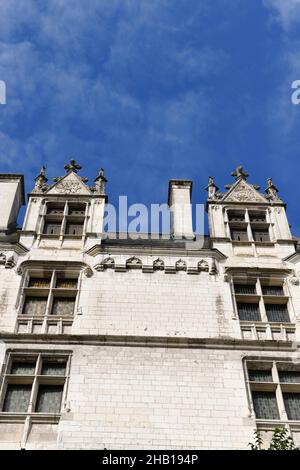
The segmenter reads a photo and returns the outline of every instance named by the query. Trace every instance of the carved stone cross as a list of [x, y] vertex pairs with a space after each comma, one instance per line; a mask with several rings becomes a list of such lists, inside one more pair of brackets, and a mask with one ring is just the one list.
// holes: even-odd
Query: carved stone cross
[[67, 173], [74, 172], [76, 173], [82, 168], [81, 165], [77, 164], [75, 159], [70, 159], [70, 164], [68, 164], [64, 165], [64, 169], [65, 169]]
[[249, 175], [248, 173], [244, 171], [242, 166], [238, 166], [235, 171], [230, 174], [234, 177], [235, 177], [236, 180], [240, 180], [241, 179], [246, 180]]

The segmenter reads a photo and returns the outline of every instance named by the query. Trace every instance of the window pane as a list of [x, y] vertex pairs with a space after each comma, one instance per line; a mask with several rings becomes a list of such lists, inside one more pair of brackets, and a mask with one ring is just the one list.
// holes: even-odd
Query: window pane
[[11, 368], [11, 374], [22, 375], [34, 375], [35, 371], [35, 362], [28, 362], [14, 361]]
[[31, 391], [31, 385], [8, 384], [7, 389], [6, 395], [4, 403], [3, 411], [10, 412], [21, 412], [19, 413], [27, 412], [29, 404]]
[[40, 288], [46, 288], [50, 286], [50, 278], [36, 278], [30, 277], [29, 283], [29, 287]]
[[68, 210], [68, 214], [70, 215], [77, 216], [83, 216], [85, 215], [85, 211], [86, 207], [83, 203], [83, 205], [74, 206], [70, 205]]
[[250, 381], [267, 382], [273, 382], [271, 370], [250, 370], [248, 371], [249, 379]]
[[262, 222], [266, 222], [266, 214], [264, 213], [253, 213], [249, 212], [250, 223], [251, 222], [257, 222], [261, 223]]
[[77, 279], [74, 279], [58, 278], [56, 284], [56, 288], [72, 289], [76, 289], [77, 287]]
[[51, 413], [59, 413], [61, 408], [62, 395], [63, 391], [63, 385], [40, 385], [38, 392], [36, 408], [36, 412]]
[[24, 304], [23, 311], [22, 313], [28, 315], [44, 315], [45, 313], [47, 302], [47, 298], [41, 297], [27, 297]]
[[253, 229], [252, 231], [253, 235], [253, 239], [256, 241], [260, 241], [261, 242], [266, 241], [270, 241], [269, 233], [268, 231], [256, 230]]
[[300, 372], [294, 371], [279, 371], [279, 376], [280, 382], [287, 383], [300, 383]]
[[82, 235], [83, 231], [83, 223], [76, 224], [74, 223], [67, 223], [66, 226], [65, 233], [71, 235]]
[[282, 286], [262, 286], [262, 289], [263, 295], [276, 295], [280, 296], [284, 295], [283, 288]]
[[47, 214], [52, 214], [50, 215], [56, 214], [54, 215], [58, 214], [63, 215], [64, 211], [64, 205], [47, 204]]
[[228, 220], [231, 222], [244, 222], [245, 220], [245, 215], [244, 213], [232, 212], [228, 212]]
[[267, 317], [269, 322], [290, 322], [287, 306], [283, 304], [265, 304], [266, 311]]
[[239, 230], [231, 229], [231, 236], [232, 240], [237, 241], [248, 241], [248, 237], [247, 232], [246, 230]]
[[300, 393], [283, 393], [283, 397], [284, 401], [285, 409], [289, 420], [300, 420]]
[[43, 361], [42, 368], [42, 375], [65, 375], [66, 367], [66, 363], [52, 362], [48, 361], [50, 362]]
[[73, 315], [75, 302], [75, 299], [71, 298], [65, 298], [55, 297], [53, 300], [52, 312], [50, 313], [53, 315]]
[[238, 313], [240, 320], [245, 321], [259, 321], [261, 320], [259, 311], [259, 307], [257, 303], [237, 303]]
[[236, 284], [235, 282], [234, 287], [234, 289], [236, 294], [256, 294], [256, 288], [255, 284], [248, 284], [250, 285], [244, 284]]
[[54, 223], [46, 222], [44, 225], [44, 234], [48, 234], [59, 235], [60, 233], [61, 227], [61, 223]]
[[255, 414], [257, 419], [279, 419], [279, 415], [277, 406], [276, 397], [274, 392], [252, 392], [253, 403], [254, 407]]

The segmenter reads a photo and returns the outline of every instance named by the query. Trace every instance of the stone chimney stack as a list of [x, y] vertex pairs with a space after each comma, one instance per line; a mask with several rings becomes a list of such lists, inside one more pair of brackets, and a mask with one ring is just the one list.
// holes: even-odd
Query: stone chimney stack
[[191, 194], [192, 188], [192, 181], [188, 180], [170, 180], [169, 183], [168, 204], [170, 208], [171, 216], [171, 234], [174, 239], [187, 239], [189, 240], [194, 239], [192, 219]]
[[16, 225], [17, 219], [19, 212], [21, 206], [25, 204], [24, 187], [24, 180], [23, 175], [17, 174], [0, 174], [0, 202], [1, 200], [0, 209], [0, 234], [8, 234], [16, 229]]

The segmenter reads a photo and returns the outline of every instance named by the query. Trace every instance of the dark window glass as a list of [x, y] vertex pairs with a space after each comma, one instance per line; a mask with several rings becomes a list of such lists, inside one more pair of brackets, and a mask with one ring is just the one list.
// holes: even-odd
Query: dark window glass
[[252, 230], [253, 236], [254, 241], [262, 242], [266, 241], [270, 241], [269, 232], [265, 230], [254, 230], [254, 229]]
[[255, 284], [236, 284], [235, 282], [234, 287], [234, 289], [236, 294], [256, 294], [256, 288]]
[[44, 315], [46, 310], [47, 300], [47, 298], [41, 297], [26, 297], [22, 313], [28, 315]]
[[249, 378], [250, 381], [265, 382], [273, 382], [271, 370], [251, 370], [251, 368], [248, 372]]
[[36, 278], [30, 277], [29, 283], [29, 287], [40, 288], [46, 288], [50, 286], [50, 278]]
[[47, 207], [47, 214], [54, 215], [63, 215], [64, 211], [64, 205], [56, 205], [48, 204]]
[[283, 393], [283, 398], [286, 412], [289, 420], [300, 420], [300, 393]]
[[77, 279], [73, 279], [61, 278], [62, 279], [57, 279], [56, 286], [56, 288], [72, 289], [76, 289], [77, 287]]
[[231, 236], [232, 240], [237, 241], [248, 241], [248, 239], [247, 230], [239, 230], [231, 229]]
[[35, 362], [30, 362], [14, 361], [11, 368], [11, 374], [22, 375], [34, 375], [35, 371]]
[[66, 364], [65, 362], [59, 363], [60, 362], [43, 361], [42, 368], [42, 375], [65, 375], [66, 368]]
[[256, 303], [237, 303], [238, 313], [240, 320], [245, 321], [260, 321], [261, 319], [259, 309], [259, 305]]
[[249, 212], [250, 223], [251, 222], [257, 222], [259, 223], [264, 222], [265, 224], [266, 220], [266, 216], [265, 213], [253, 213]]
[[287, 383], [300, 383], [300, 372], [296, 371], [279, 371], [279, 376], [280, 382]]
[[76, 216], [84, 216], [85, 214], [85, 205], [80, 205], [76, 206], [69, 206], [68, 213], [69, 215]]
[[255, 414], [257, 419], [279, 419], [279, 416], [276, 399], [276, 396], [274, 392], [254, 392], [253, 390], [252, 395]]
[[282, 322], [287, 323], [285, 322], [290, 322], [287, 306], [284, 304], [265, 304], [266, 311], [267, 317], [269, 322]]
[[229, 212], [228, 214], [228, 218], [229, 222], [244, 222], [245, 220], [245, 218], [244, 213], [239, 213]]
[[66, 225], [66, 229], [65, 233], [69, 235], [82, 235], [83, 231], [83, 223], [78, 224], [72, 223], [67, 223]]
[[3, 411], [8, 412], [14, 412], [23, 413], [28, 411], [29, 404], [31, 392], [31, 385], [17, 384], [8, 384], [4, 404]]
[[44, 234], [59, 235], [60, 233], [61, 227], [61, 223], [57, 223], [45, 222], [44, 227]]
[[283, 288], [282, 286], [273, 286], [263, 285], [262, 288], [263, 295], [271, 295], [276, 296], [274, 295], [280, 296], [284, 295]]
[[63, 385], [40, 385], [38, 391], [36, 407], [36, 412], [49, 413], [60, 413], [63, 389]]
[[55, 297], [53, 300], [52, 312], [50, 313], [53, 315], [72, 315], [74, 311], [75, 299], [71, 298], [67, 298]]

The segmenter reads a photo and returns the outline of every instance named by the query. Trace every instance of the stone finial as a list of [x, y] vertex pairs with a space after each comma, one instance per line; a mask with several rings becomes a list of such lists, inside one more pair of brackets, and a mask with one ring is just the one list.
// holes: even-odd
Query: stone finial
[[273, 183], [272, 178], [268, 178], [267, 183], [267, 187], [265, 191], [267, 194], [268, 199], [273, 200], [279, 200], [279, 198], [277, 194], [278, 193], [278, 189], [276, 187]]
[[235, 177], [236, 181], [241, 180], [246, 180], [249, 175], [248, 173], [244, 171], [242, 166], [238, 166], [235, 171], [231, 173], [231, 176]]
[[95, 179], [94, 181], [95, 183], [95, 190], [98, 194], [105, 195], [105, 184], [107, 181], [107, 180], [104, 175], [104, 169], [102, 168], [100, 168], [98, 175]]
[[208, 183], [207, 187], [205, 188], [208, 193], [208, 198], [209, 200], [213, 200], [216, 199], [216, 195], [219, 188], [217, 186], [214, 182], [214, 178], [211, 176], [209, 176]]
[[67, 174], [71, 173], [69, 172], [74, 172], [76, 173], [82, 168], [81, 165], [77, 164], [75, 159], [70, 159], [70, 163], [65, 165], [64, 164], [64, 169], [65, 169]]
[[43, 165], [40, 170], [39, 174], [35, 177], [35, 186], [33, 191], [36, 192], [42, 192], [46, 190], [48, 186], [47, 187], [47, 182], [48, 180], [46, 176], [45, 171], [46, 169], [44, 165]]

